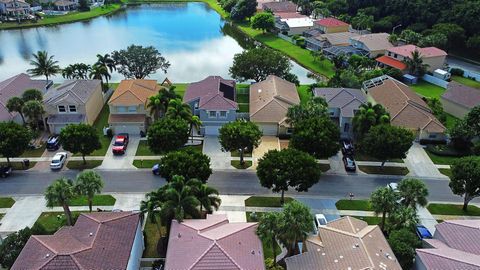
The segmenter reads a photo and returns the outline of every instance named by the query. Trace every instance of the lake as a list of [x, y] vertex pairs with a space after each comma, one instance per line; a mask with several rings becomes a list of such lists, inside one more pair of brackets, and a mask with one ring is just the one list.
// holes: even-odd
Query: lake
[[[220, 15], [203, 3], [195, 3], [176, 3], [130, 6], [125, 10], [109, 16], [100, 17], [87, 21], [55, 26], [13, 30], [6, 30], [0, 31], [0, 81], [28, 69], [31, 55], [39, 50], [46, 50], [50, 55], [54, 55], [62, 67], [75, 63], [82, 63], [93, 64], [96, 60], [96, 55], [123, 49], [132, 44], [156, 47], [166, 58], [171, 64], [167, 74], [160, 71], [149, 77], [163, 81], [166, 75], [172, 82], [190, 82], [200, 80], [210, 75], [219, 75], [229, 79], [228, 70], [232, 64], [234, 54], [244, 51], [240, 43], [244, 43], [245, 38], [223, 20]], [[292, 61], [293, 70], [303, 84], [312, 82], [306, 76], [308, 71]], [[113, 74], [111, 81], [118, 81], [124, 78], [118, 74]], [[54, 81], [62, 81], [61, 76], [57, 76]]]

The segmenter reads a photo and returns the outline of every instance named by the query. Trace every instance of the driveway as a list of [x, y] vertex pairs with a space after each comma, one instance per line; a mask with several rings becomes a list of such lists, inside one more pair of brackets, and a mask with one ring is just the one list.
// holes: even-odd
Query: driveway
[[230, 163], [231, 156], [230, 152], [222, 152], [221, 147], [219, 140], [217, 136], [205, 136], [203, 142], [203, 153], [211, 158], [211, 169], [229, 169], [233, 168]]
[[130, 136], [128, 145], [126, 153], [123, 155], [113, 155], [112, 151], [112, 147], [114, 138], [113, 138], [111, 143], [102, 163], [98, 168], [99, 169], [133, 169], [137, 168], [133, 166], [133, 163], [140, 139], [140, 136]]
[[328, 222], [332, 221], [336, 219], [340, 218], [339, 212], [338, 211], [335, 205], [336, 201], [336, 200], [330, 199], [326, 199], [304, 198], [295, 198], [299, 201], [311, 208], [312, 215], [313, 214], [324, 214]]
[[15, 203], [7, 212], [0, 222], [0, 234], [5, 235], [22, 229], [26, 227], [32, 227], [33, 225], [45, 208], [46, 202], [43, 196], [31, 196], [27, 197], [15, 197]]
[[407, 156], [405, 160], [405, 163], [409, 170], [410, 171], [409, 176], [422, 177], [434, 177], [443, 178], [447, 179], [447, 177], [440, 173], [436, 166], [431, 160], [421, 145], [415, 142], [412, 146], [408, 151]]
[[264, 156], [268, 151], [273, 150], [280, 150], [280, 143], [278, 137], [272, 136], [262, 136], [260, 145], [256, 148], [253, 151], [254, 168], [256, 168], [258, 160]]
[[[45, 161], [39, 161], [30, 169], [28, 170], [33, 171], [51, 171], [50, 166], [51, 160], [56, 153], [61, 152], [67, 152], [67, 162], [73, 155], [73, 154], [67, 151], [63, 150], [62, 146], [59, 149], [55, 151], [51, 151], [45, 150], [41, 157], [48, 159]], [[66, 166], [65, 166], [60, 170], [67, 170]]]

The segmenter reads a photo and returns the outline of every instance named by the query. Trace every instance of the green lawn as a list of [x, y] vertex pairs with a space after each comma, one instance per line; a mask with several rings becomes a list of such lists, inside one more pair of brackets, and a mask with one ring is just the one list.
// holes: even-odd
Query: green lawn
[[443, 124], [448, 128], [446, 129], [451, 129], [455, 124], [457, 120], [460, 120], [454, 116], [450, 114], [446, 113], [446, 123]]
[[137, 159], [133, 161], [133, 166], [137, 167], [138, 168], [151, 168], [156, 164], [160, 163], [160, 160], [139, 160]]
[[[112, 139], [107, 136], [104, 136], [103, 132], [103, 128], [107, 126], [108, 126], [109, 108], [108, 104], [105, 104], [93, 125], [93, 126], [97, 131], [97, 133], [99, 137], [101, 145], [100, 149], [94, 151], [90, 156], [104, 156], [106, 153], [109, 147]], [[75, 154], [75, 156], [80, 156], [80, 154]]]
[[41, 157], [43, 154], [46, 148], [46, 144], [42, 144], [38, 149], [30, 149], [25, 151], [20, 157]]
[[434, 215], [450, 215], [471, 216], [480, 216], [480, 208], [477, 207], [473, 205], [469, 205], [466, 212], [462, 210], [463, 205], [459, 204], [442, 204], [432, 203], [427, 206], [427, 208], [433, 216]]
[[318, 164], [320, 168], [321, 171], [323, 172], [327, 172], [331, 168], [329, 164]]
[[309, 89], [309, 86], [307, 85], [299, 85], [301, 86], [297, 87], [297, 90], [300, 98], [301, 104], [304, 104], [313, 97], [312, 93]]
[[[263, 241], [262, 239], [262, 245], [264, 254], [264, 258], [273, 258], [273, 254], [272, 250], [271, 243], [270, 241]], [[255, 213], [257, 217], [257, 218], [255, 218], [251, 217], [252, 212], [246, 212], [246, 216], [247, 222], [258, 222], [258, 218], [263, 215], [263, 213]], [[281, 250], [280, 245], [279, 247], [278, 243], [275, 243], [275, 252], [278, 256], [280, 254]]]
[[0, 208], [10, 208], [14, 205], [15, 201], [13, 198], [9, 197], [0, 197]]
[[[12, 169], [15, 170], [26, 170], [32, 168], [34, 165], [35, 167], [36, 162], [34, 162], [30, 161], [29, 167], [24, 167], [23, 162], [10, 162], [10, 166], [12, 166]], [[5, 165], [7, 165], [7, 162], [0, 162], [0, 166]]]
[[[39, 226], [45, 229], [47, 234], [52, 234], [56, 232], [57, 230], [66, 225], [66, 218], [64, 214], [64, 212], [43, 212], [37, 220], [34, 225], [35, 226]], [[75, 222], [78, 217], [82, 212], [72, 212], [72, 216], [74, 221]]]
[[426, 152], [434, 164], [447, 165], [451, 165], [453, 162], [454, 161], [458, 159], [460, 157], [447, 156], [443, 156], [437, 155], [431, 152], [426, 149]]
[[427, 82], [422, 80], [419, 80], [417, 84], [411, 85], [409, 85], [415, 92], [423, 96], [428, 97], [433, 97], [438, 98], [442, 95], [445, 90], [445, 89], [441, 87]]
[[157, 249], [158, 243], [160, 239], [160, 229], [164, 235], [165, 233], [166, 235], [166, 229], [165, 227], [160, 225], [160, 221], [157, 217], [157, 223], [152, 223], [151, 220], [151, 214], [149, 214], [146, 222], [144, 230], [145, 240], [145, 249], [143, 253], [143, 257], [146, 258], [155, 258], [159, 257], [159, 255]]
[[462, 84], [472, 87], [480, 89], [480, 82], [467, 78], [460, 76], [452, 76], [452, 80], [453, 80]]
[[244, 103], [248, 104], [249, 102], [249, 94], [237, 94], [237, 103]]
[[239, 108], [238, 112], [245, 113], [249, 113], [249, 104], [239, 104]]
[[175, 88], [175, 92], [183, 98], [184, 95], [187, 87], [188, 87], [189, 84], [187, 83], [176, 83], [172, 84], [177, 88]]
[[351, 200], [343, 199], [336, 202], [336, 208], [339, 210], [350, 210], [369, 211], [373, 211], [372, 207], [369, 201], [367, 200]]
[[363, 166], [359, 165], [358, 168], [362, 171], [368, 174], [372, 174], [391, 175], [406, 175], [410, 172], [409, 171], [406, 167], [398, 167], [384, 166], [383, 168], [380, 166]]
[[[245, 206], [250, 207], [283, 207], [280, 203], [280, 196], [273, 197], [261, 196], [252, 196], [245, 200]], [[293, 201], [294, 199], [290, 197], [284, 197], [285, 203], [287, 203]]]
[[86, 164], [83, 163], [83, 160], [70, 160], [69, 162], [68, 160], [66, 167], [69, 169], [75, 170], [79, 170], [92, 169], [101, 165], [102, 164], [102, 160], [86, 160]]
[[237, 169], [246, 169], [252, 166], [252, 161], [248, 160], [244, 160], [244, 164], [242, 165], [240, 164], [240, 160], [231, 160], [231, 165]]
[[368, 225], [377, 225], [381, 223], [381, 217], [379, 216], [380, 217], [371, 216], [367, 217], [359, 216], [353, 216], [353, 217], [364, 221], [367, 222]]
[[445, 175], [450, 178], [452, 177], [451, 169], [441, 168], [439, 169], [440, 173], [441, 173]]
[[[112, 206], [115, 204], [116, 200], [113, 196], [104, 194], [98, 194], [100, 195], [95, 195], [93, 199], [93, 206]], [[74, 199], [70, 201], [70, 206], [88, 206], [88, 202], [86, 196], [79, 196]], [[62, 206], [60, 205], [54, 205], [57, 206]]]
[[[232, 157], [240, 157], [240, 155], [239, 151], [232, 151], [231, 154]], [[244, 157], [252, 157], [252, 152], [244, 152]]]
[[[372, 161], [381, 162], [381, 160], [374, 158], [360, 151], [357, 151], [355, 154], [355, 160], [360, 161]], [[390, 162], [403, 163], [405, 162], [401, 159], [393, 159], [386, 162]]]
[[44, 18], [35, 22], [26, 22], [19, 24], [13, 22], [9, 23], [0, 23], [0, 29], [9, 29], [20, 28], [35, 27], [49, 25], [53, 25], [73, 22], [87, 20], [100, 16], [110, 14], [120, 10], [122, 4], [110, 4], [101, 7], [97, 7], [87, 12], [72, 12], [68, 14], [64, 15], [54, 16], [44, 16]]
[[[137, 149], [136, 156], [157, 156], [157, 154], [154, 153], [149, 149], [148, 144], [146, 140], [141, 140]], [[196, 145], [194, 146], [185, 146], [183, 149], [189, 148], [194, 150], [197, 151], [202, 152], [203, 148], [203, 145]], [[162, 153], [158, 155], [163, 155], [165, 153]]]

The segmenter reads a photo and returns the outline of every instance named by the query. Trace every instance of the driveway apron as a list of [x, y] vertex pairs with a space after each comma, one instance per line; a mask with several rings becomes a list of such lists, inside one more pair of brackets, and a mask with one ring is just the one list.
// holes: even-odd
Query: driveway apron
[[45, 208], [46, 202], [43, 196], [30, 196], [26, 197], [15, 197], [16, 202], [7, 212], [0, 222], [1, 222], [0, 229], [0, 234], [5, 235], [22, 229], [26, 227], [32, 227], [33, 225]]
[[113, 139], [106, 154], [102, 163], [97, 169], [106, 169], [104, 170], [113, 169], [133, 169], [137, 168], [133, 166], [133, 160], [134, 162], [136, 152], [139, 144], [140, 138], [139, 136], [130, 136], [128, 146], [125, 155], [115, 155], [112, 153]]
[[341, 217], [335, 205], [336, 201], [337, 200], [327, 199], [304, 198], [297, 198], [295, 199], [299, 201], [311, 208], [312, 215], [313, 214], [324, 214], [328, 222], [332, 221]]
[[222, 152], [221, 147], [219, 140], [217, 136], [205, 136], [203, 144], [203, 153], [211, 158], [211, 169], [229, 169], [233, 168], [230, 163], [231, 159], [231, 155], [230, 152]]
[[262, 136], [260, 145], [256, 148], [253, 151], [253, 156], [254, 164], [253, 166], [255, 169], [258, 164], [258, 160], [264, 156], [269, 150], [280, 150], [280, 143], [278, 138], [274, 136]]
[[435, 177], [448, 179], [447, 177], [440, 173], [436, 166], [431, 160], [421, 145], [415, 142], [409, 150], [406, 157], [405, 162], [410, 172], [410, 176], [425, 177]]

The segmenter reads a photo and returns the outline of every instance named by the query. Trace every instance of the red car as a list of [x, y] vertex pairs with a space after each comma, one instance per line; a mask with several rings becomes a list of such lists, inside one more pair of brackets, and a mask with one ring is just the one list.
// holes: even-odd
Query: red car
[[128, 145], [129, 139], [129, 135], [125, 133], [121, 133], [117, 135], [116, 134], [112, 149], [113, 154], [124, 154], [126, 151]]

